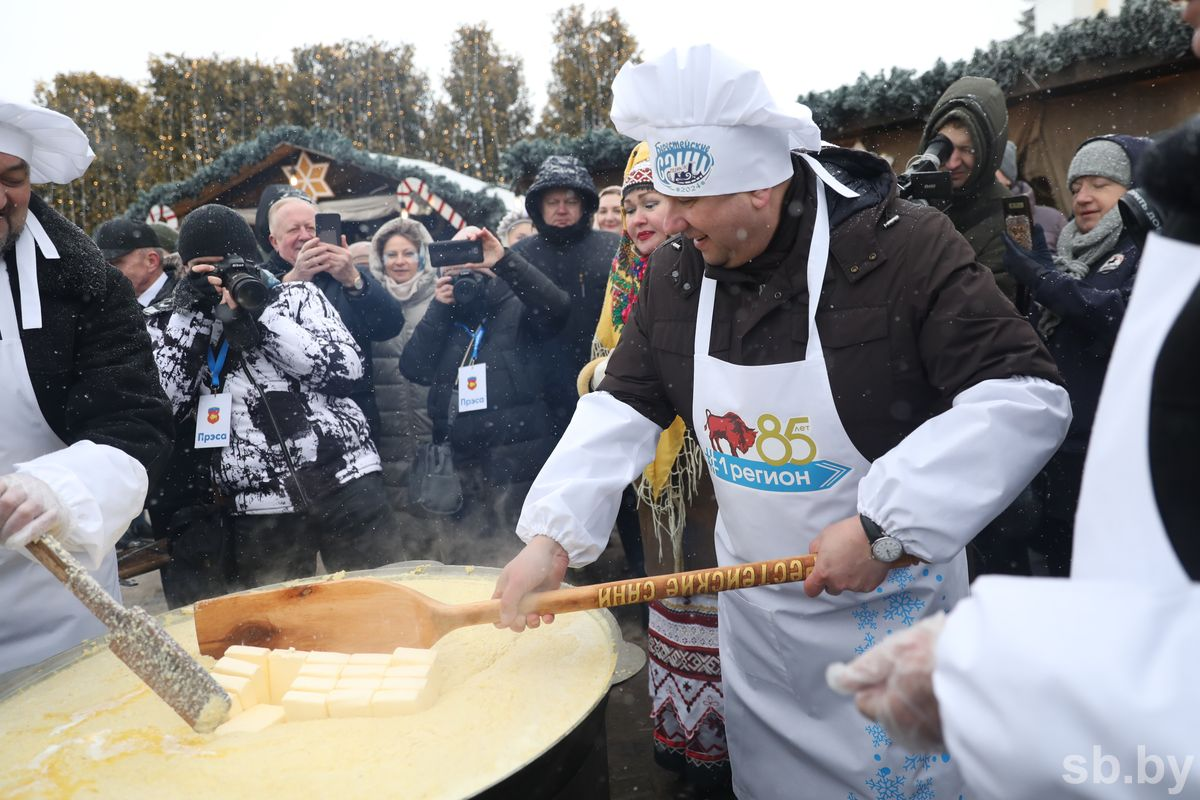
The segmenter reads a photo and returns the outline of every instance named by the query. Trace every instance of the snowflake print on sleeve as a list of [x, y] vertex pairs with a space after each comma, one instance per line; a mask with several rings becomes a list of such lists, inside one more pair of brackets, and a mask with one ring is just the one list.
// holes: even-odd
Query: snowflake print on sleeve
[[870, 735], [873, 747], [892, 746], [892, 740], [882, 725], [878, 724], [872, 724], [865, 727], [866, 732]]
[[888, 620], [898, 620], [907, 626], [911, 626], [919, 613], [925, 606], [925, 602], [906, 590], [886, 598], [888, 605], [884, 612], [884, 618]]
[[930, 769], [936, 764], [937, 756], [926, 754], [913, 754], [905, 757], [904, 766], [904, 771], [919, 771], [923, 769]]
[[914, 786], [914, 792], [908, 796], [908, 800], [935, 800], [935, 793], [933, 787], [934, 778], [925, 778], [916, 782]]
[[855, 647], [855, 654], [862, 655], [872, 648], [875, 643], [874, 635], [868, 632], [864, 638], [863, 644]]
[[893, 568], [888, 574], [887, 581], [904, 591], [915, 579], [910, 567]]

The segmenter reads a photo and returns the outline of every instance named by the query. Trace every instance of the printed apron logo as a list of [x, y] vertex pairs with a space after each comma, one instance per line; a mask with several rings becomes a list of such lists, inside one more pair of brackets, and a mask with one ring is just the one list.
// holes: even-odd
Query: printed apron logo
[[688, 140], [686, 141], [674, 141], [655, 144], [656, 151], [655, 170], [661, 180], [685, 191], [696, 191], [703, 185], [715, 164], [710, 145]]
[[210, 407], [207, 411], [207, 423], [214, 425], [218, 423], [220, 419], [220, 407]]
[[[705, 449], [705, 456], [712, 475], [727, 482], [763, 491], [782, 492], [806, 492], [830, 489], [852, 470], [848, 467], [828, 460], [817, 460], [818, 446], [811, 436], [811, 426], [809, 417], [791, 417], [784, 425], [774, 414], [763, 414], [758, 418], [756, 427], [750, 427], [735, 411], [717, 415], [706, 409], [704, 428], [708, 433], [709, 447]], [[746, 458], [752, 448], [759, 459]], [[729, 450], [728, 455], [723, 451], [722, 442]]]

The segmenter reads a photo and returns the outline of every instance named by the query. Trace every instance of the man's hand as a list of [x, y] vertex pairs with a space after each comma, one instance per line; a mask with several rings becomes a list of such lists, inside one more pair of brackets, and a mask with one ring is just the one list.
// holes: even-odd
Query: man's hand
[[505, 249], [496, 237], [488, 230], [472, 226], [467, 226], [456, 233], [451, 241], [465, 240], [482, 242], [484, 257], [482, 262], [455, 266], [455, 270], [475, 270], [483, 272], [491, 277], [495, 277], [492, 267], [505, 256]]
[[16, 550], [21, 550], [32, 541], [47, 534], [60, 539], [67, 531], [70, 521], [70, 513], [49, 485], [37, 478], [23, 473], [11, 473], [0, 478], [0, 539], [6, 547]]
[[292, 269], [282, 277], [282, 281], [311, 281], [314, 275], [321, 272], [327, 272], [346, 288], [352, 288], [360, 276], [353, 264], [353, 260], [345, 235], [340, 246], [332, 245], [315, 238], [307, 241], [301, 246]]
[[536, 628], [543, 622], [552, 623], [555, 615], [519, 614], [518, 608], [521, 601], [528, 593], [559, 588], [564, 578], [570, 559], [562, 546], [548, 537], [539, 535], [534, 537], [518, 555], [506, 565], [497, 581], [493, 599], [499, 598], [501, 602], [501, 619], [498, 627], [507, 627], [519, 632], [527, 627]]
[[920, 621], [913, 627], [890, 636], [848, 664], [834, 663], [827, 668], [826, 679], [829, 686], [837, 692], [854, 695], [856, 706], [863, 715], [882, 724], [896, 742], [913, 752], [939, 751], [945, 748], [938, 704], [932, 685], [932, 675], [936, 660], [936, 645], [945, 621], [945, 614], [939, 613]]
[[889, 565], [872, 558], [869, 543], [859, 517], [855, 515], [832, 524], [824, 529], [811, 543], [810, 551], [817, 556], [814, 569], [804, 583], [805, 594], [814, 598], [823, 591], [836, 596], [844, 591], [867, 592], [874, 590], [884, 581], [890, 569]]
[[453, 278], [450, 276], [441, 276], [436, 279], [435, 288], [434, 299], [438, 302], [448, 305], [454, 305], [453, 286]]

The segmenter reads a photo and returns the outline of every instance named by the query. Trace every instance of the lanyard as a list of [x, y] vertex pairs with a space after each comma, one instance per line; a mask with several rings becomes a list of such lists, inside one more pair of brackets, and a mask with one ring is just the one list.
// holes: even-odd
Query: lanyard
[[471, 342], [468, 346], [460, 366], [464, 366], [469, 363], [473, 365], [476, 361], [484, 334], [484, 324], [481, 322], [478, 328], [473, 331], [464, 324], [458, 323], [459, 327], [468, 333], [472, 337]]
[[207, 359], [210, 372], [210, 379], [212, 388], [215, 393], [221, 386], [220, 374], [226, 360], [229, 348], [229, 344], [227, 340], [221, 343], [220, 351], [215, 355], [211, 346], [210, 346], [207, 353]]

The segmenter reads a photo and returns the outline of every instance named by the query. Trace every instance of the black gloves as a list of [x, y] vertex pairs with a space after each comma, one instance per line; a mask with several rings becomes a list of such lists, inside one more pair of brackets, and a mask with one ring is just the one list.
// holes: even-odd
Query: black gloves
[[221, 297], [219, 290], [207, 281], [210, 272], [198, 273], [189, 269], [186, 278], [178, 282], [173, 294], [173, 307], [180, 311], [199, 311], [207, 316], [211, 314]]
[[257, 323], [256, 317], [242, 308], [232, 309], [222, 303], [216, 310], [215, 316], [223, 325], [225, 339], [232, 348], [244, 352], [258, 345], [262, 340], [261, 331]]
[[1016, 280], [1024, 286], [1034, 289], [1044, 274], [1049, 271], [1054, 271], [1053, 253], [1048, 246], [1041, 226], [1034, 224], [1032, 233], [1033, 251], [1028, 251], [1021, 247], [1006, 233], [1002, 234], [1005, 250], [1003, 261], [1005, 269]]

